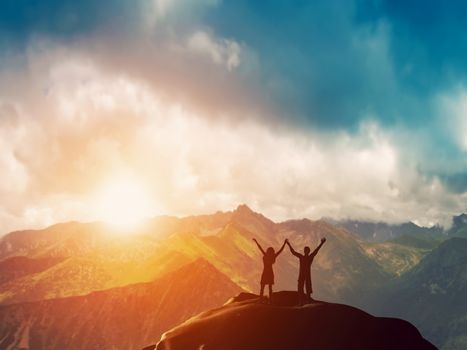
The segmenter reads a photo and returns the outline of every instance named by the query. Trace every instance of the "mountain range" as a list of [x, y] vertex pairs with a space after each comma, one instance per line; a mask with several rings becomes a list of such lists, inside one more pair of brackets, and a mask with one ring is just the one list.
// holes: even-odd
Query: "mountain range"
[[172, 327], [177, 325], [195, 314], [223, 303], [231, 296], [242, 290], [205, 260], [200, 259], [151, 282], [135, 284], [91, 293], [87, 295], [0, 306], [0, 349], [8, 350], [19, 349], [90, 349], [141, 349], [146, 345], [157, 341], [163, 332]]
[[[105, 344], [104, 348], [126, 349], [154, 343], [162, 332], [205, 309], [219, 305], [240, 290], [258, 292], [262, 266], [261, 254], [252, 241], [255, 237], [264, 248], [271, 246], [277, 250], [287, 237], [299, 252], [308, 244], [313, 250], [323, 236], [327, 241], [313, 262], [313, 277], [314, 297], [324, 301], [346, 303], [380, 315], [397, 315], [414, 323], [426, 338], [444, 349], [462, 349], [462, 342], [467, 332], [462, 330], [467, 300], [460, 298], [456, 314], [439, 312], [437, 322], [417, 311], [398, 314], [396, 310], [409, 310], [417, 299], [421, 268], [424, 276], [436, 276], [437, 270], [426, 267], [444, 264], [440, 250], [449, 251], [451, 245], [456, 245], [460, 258], [455, 264], [446, 266], [446, 284], [457, 285], [456, 289], [442, 287], [446, 299], [452, 298], [458, 290], [465, 291], [459, 283], [462, 274], [453, 272], [467, 252], [452, 234], [432, 229], [415, 228], [411, 225], [400, 225], [396, 235], [372, 237], [368, 230], [358, 231], [328, 220], [290, 220], [277, 223], [241, 204], [233, 211], [180, 218], [165, 216], [152, 219], [136, 230], [123, 235], [100, 223], [84, 223], [72, 222], [54, 225], [42, 230], [15, 231], [0, 238], [0, 319], [13, 320], [0, 331], [0, 339], [15, 339], [7, 344], [20, 344], [25, 348], [64, 348], [65, 338], [45, 347], [45, 339], [60, 331], [65, 334], [77, 334], [81, 329], [83, 335], [77, 338], [72, 348], [89, 348], [93, 344]], [[137, 304], [158, 322], [158, 327], [148, 326], [149, 318], [145, 319], [138, 331], [148, 335], [142, 337], [134, 334], [137, 330], [129, 326], [130, 331], [119, 330], [128, 340], [112, 338], [107, 330], [102, 332], [105, 341], [97, 340], [99, 330], [92, 329], [93, 320], [69, 305], [91, 305], [87, 312], [102, 315], [102, 324], [125, 312], [125, 302], [132, 294], [141, 298]], [[207, 289], [202, 286], [190, 288], [207, 276], [196, 277], [182, 288], [187, 294], [179, 297], [192, 299], [193, 306], [184, 306], [180, 314], [171, 307], [176, 302], [168, 301], [165, 308], [162, 303], [164, 285], [176, 285], [174, 277], [171, 283], [157, 281], [175, 276], [182, 279], [180, 271], [201, 262], [205, 265], [207, 274], [217, 276]], [[274, 268], [276, 276], [275, 290], [295, 289], [298, 272], [298, 260], [286, 249], [278, 258]], [[420, 308], [430, 308], [435, 313], [444, 307], [441, 299], [420, 298]], [[443, 322], [447, 325], [454, 321], [460, 332], [444, 332], [440, 337], [430, 328]], [[226, 290], [209, 304], [202, 298], [222, 289]], [[75, 310], [73, 317], [49, 311], [53, 309]], [[159, 304], [153, 304], [144, 296], [152, 294]], [[179, 315], [173, 319], [164, 318], [164, 312]], [[396, 299], [402, 303], [391, 310], [391, 301]], [[463, 231], [461, 219], [456, 227], [456, 232]], [[68, 333], [57, 326], [68, 325]], [[112, 301], [107, 304], [100, 301], [108, 298]], [[191, 296], [199, 291], [204, 294]], [[147, 292], [138, 292], [142, 288]]]

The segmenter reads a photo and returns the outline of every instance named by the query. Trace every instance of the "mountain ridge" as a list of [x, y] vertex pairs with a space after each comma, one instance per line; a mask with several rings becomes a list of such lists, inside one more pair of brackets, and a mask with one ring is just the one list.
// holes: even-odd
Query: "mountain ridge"
[[241, 289], [204, 259], [199, 259], [154, 281], [93, 292], [87, 295], [0, 306], [0, 349], [16, 349], [23, 346], [34, 349], [65, 349], [86, 350], [119, 348], [124, 349], [140, 349], [145, 345], [154, 341], [166, 330], [207, 308], [215, 307], [223, 303], [234, 293], [239, 293]]

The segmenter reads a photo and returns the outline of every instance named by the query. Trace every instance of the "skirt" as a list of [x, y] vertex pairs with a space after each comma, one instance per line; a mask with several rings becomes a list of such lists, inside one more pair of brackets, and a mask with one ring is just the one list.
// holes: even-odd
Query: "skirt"
[[274, 274], [272, 268], [268, 269], [269, 268], [265, 268], [263, 271], [261, 278], [261, 284], [274, 284]]

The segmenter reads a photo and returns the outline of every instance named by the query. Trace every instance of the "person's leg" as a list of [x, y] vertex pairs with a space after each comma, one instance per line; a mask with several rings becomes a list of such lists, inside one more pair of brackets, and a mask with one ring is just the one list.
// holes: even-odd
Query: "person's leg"
[[308, 276], [305, 282], [305, 284], [307, 300], [309, 301], [313, 300], [311, 298], [312, 291], [311, 276], [309, 278]]
[[272, 298], [273, 292], [272, 284], [269, 284], [269, 300], [270, 304], [272, 302]]
[[264, 294], [264, 289], [265, 285], [261, 283], [260, 293], [260, 297], [262, 298]]
[[304, 287], [304, 280], [301, 278], [299, 278], [298, 281], [298, 286], [297, 290], [298, 294], [298, 299], [299, 305], [303, 305]]

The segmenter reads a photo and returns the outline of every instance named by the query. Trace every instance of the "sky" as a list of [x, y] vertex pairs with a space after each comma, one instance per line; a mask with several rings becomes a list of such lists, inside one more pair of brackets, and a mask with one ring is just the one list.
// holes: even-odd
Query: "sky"
[[[119, 202], [141, 211], [141, 215], [185, 215], [230, 210], [242, 202], [277, 221], [292, 218], [343, 218], [392, 222], [413, 221], [421, 225], [450, 225], [451, 217], [467, 210], [467, 5], [464, 1], [320, 0], [315, 1], [177, 0], [46, 0], [0, 1], [0, 234], [18, 229], [42, 227], [65, 220], [101, 220], [109, 209], [101, 210], [102, 203]], [[131, 197], [132, 192], [145, 193]]]

